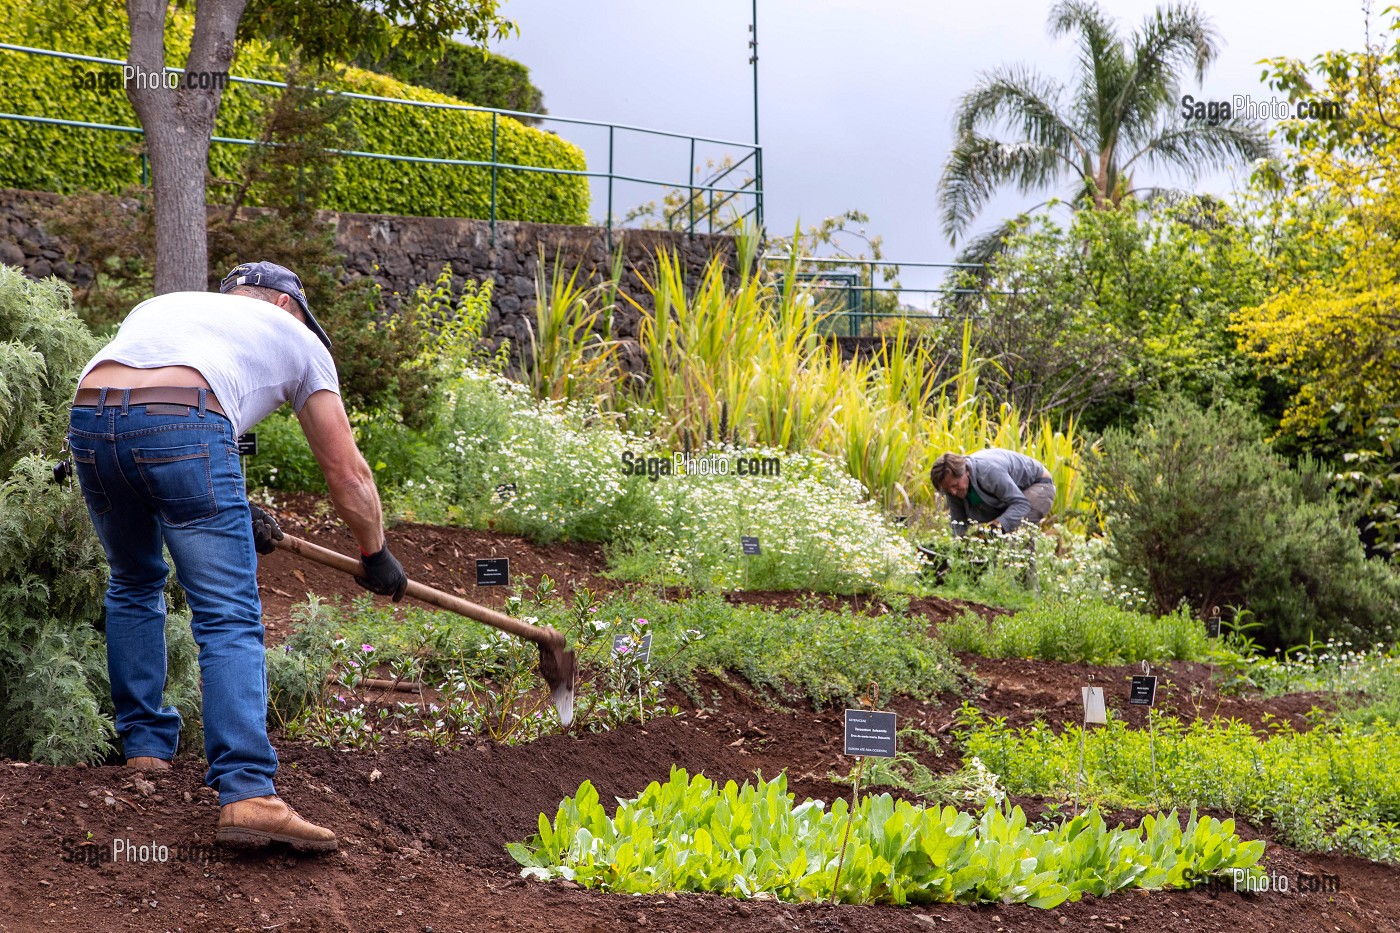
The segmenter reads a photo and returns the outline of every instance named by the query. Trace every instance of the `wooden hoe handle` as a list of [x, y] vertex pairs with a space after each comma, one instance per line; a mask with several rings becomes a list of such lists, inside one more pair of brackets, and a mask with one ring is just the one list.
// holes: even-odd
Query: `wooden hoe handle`
[[[537, 627], [491, 609], [414, 581], [409, 581], [405, 595], [547, 647], [561, 646], [565, 640], [553, 627]], [[283, 538], [275, 542], [277, 547], [336, 570], [358, 577], [364, 576], [364, 568], [359, 560], [284, 533]]]

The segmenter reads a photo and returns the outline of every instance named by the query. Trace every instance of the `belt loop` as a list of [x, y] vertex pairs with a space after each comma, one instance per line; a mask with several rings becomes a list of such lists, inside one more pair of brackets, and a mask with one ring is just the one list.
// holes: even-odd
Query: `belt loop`
[[208, 392], [207, 388], [201, 387], [198, 391], [198, 415], [202, 420], [205, 416], [206, 397]]
[[122, 406], [122, 416], [127, 417], [130, 402], [131, 390], [130, 388], [123, 388]]
[[104, 386], [100, 390], [96, 414], [99, 418], [102, 414], [105, 406], [105, 401], [110, 388]]

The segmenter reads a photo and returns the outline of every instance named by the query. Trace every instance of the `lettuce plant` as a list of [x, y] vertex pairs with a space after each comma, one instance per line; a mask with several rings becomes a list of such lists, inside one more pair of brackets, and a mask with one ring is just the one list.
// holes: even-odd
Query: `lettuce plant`
[[1047, 909], [1089, 893], [1100, 897], [1125, 888], [1188, 888], [1213, 875], [1254, 876], [1265, 843], [1240, 841], [1231, 822], [1191, 814], [1184, 827], [1174, 811], [1164, 817], [1145, 816], [1138, 827], [1109, 829], [1095, 808], [1049, 829], [1032, 829], [1020, 807], [1007, 809], [989, 801], [977, 816], [948, 807], [918, 807], [884, 794], [862, 799], [853, 814], [840, 798], [828, 808], [820, 799], [796, 804], [783, 774], [769, 782], [720, 785], [675, 767], [665, 785], [654, 781], [637, 799], [619, 800], [615, 814], [609, 818], [591, 782], [562, 802], [553, 822], [541, 813], [538, 834], [528, 843], [507, 846], [527, 877], [570, 880], [584, 886], [617, 893], [644, 894], [671, 891], [711, 892], [746, 898], [766, 896], [785, 901], [831, 900], [848, 814], [852, 825], [835, 896], [844, 903], [1024, 903]]

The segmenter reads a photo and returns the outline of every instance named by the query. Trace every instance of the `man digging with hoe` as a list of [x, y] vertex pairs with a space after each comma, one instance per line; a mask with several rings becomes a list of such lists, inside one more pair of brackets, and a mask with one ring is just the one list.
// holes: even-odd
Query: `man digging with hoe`
[[299, 278], [289, 270], [269, 262], [239, 264], [221, 283], [220, 294], [176, 291], [142, 302], [126, 317], [116, 337], [84, 368], [71, 414], [69, 440], [82, 492], [111, 569], [105, 602], [108, 667], [119, 735], [128, 767], [167, 770], [177, 750], [181, 720], [176, 709], [162, 705], [166, 668], [164, 588], [169, 570], [161, 546], [168, 546], [191, 609], [193, 635], [199, 647], [208, 784], [219, 794], [218, 844], [252, 847], [278, 842], [311, 852], [337, 849], [336, 833], [302, 819], [276, 793], [272, 780], [279, 764], [266, 732], [267, 688], [256, 553], [270, 554], [283, 534], [272, 519], [247, 501], [237, 446], [238, 435], [290, 400], [336, 506], [362, 551], [360, 586], [399, 601], [409, 581], [385, 541], [380, 501], [371, 470], [356, 447], [341, 399], [328, 336], [312, 316]]

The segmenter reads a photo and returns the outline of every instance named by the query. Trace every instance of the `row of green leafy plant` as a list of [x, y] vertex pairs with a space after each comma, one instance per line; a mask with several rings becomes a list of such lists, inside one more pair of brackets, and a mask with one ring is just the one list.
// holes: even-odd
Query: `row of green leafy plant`
[[[1301, 733], [1280, 722], [1264, 737], [1242, 721], [1196, 720], [1188, 724], [1153, 711], [1154, 730], [1129, 728], [1120, 718], [1086, 732], [1074, 725], [1059, 732], [1042, 723], [1017, 729], [966, 706], [961, 738], [965, 754], [997, 774], [1009, 794], [1047, 794], [1067, 799], [1077, 794], [1104, 807], [1207, 807], [1243, 816], [1255, 822], [1270, 820], [1281, 840], [1304, 850], [1349, 852], [1372, 860], [1400, 861], [1400, 784], [1395, 781], [1394, 764], [1400, 757], [1400, 727], [1388, 722], [1323, 724]], [[1083, 781], [1079, 780], [1081, 737], [1083, 741]]]
[[[815, 608], [779, 611], [731, 605], [714, 595], [673, 601], [645, 593], [599, 600], [583, 588], [563, 599], [548, 576], [510, 596], [505, 610], [533, 624], [551, 625], [566, 634], [582, 669], [574, 729], [601, 730], [667, 713], [664, 691], [671, 684], [695, 692], [702, 672], [726, 678], [735, 673], [781, 698], [815, 703], [855, 702], [873, 680], [887, 693], [927, 696], [964, 691], [967, 675], [941, 644], [924, 635], [922, 620], [899, 613], [870, 617]], [[366, 596], [343, 608], [314, 599], [294, 609], [295, 628], [285, 644], [268, 653], [269, 719], [289, 736], [333, 747], [374, 748], [394, 734], [448, 746], [485, 737], [510, 744], [531, 739], [557, 727], [535, 673], [538, 651], [532, 644], [447, 613], [377, 606]], [[410, 701], [370, 702], [383, 691], [368, 680], [422, 685], [437, 695], [431, 703], [412, 693]], [[631, 648], [650, 636], [647, 656]], [[619, 635], [628, 650], [613, 650]]]
[[590, 782], [562, 802], [553, 821], [541, 813], [538, 834], [527, 843], [507, 846], [527, 878], [560, 879], [615, 893], [642, 894], [676, 891], [712, 892], [745, 898], [769, 896], [784, 901], [835, 901], [847, 903], [1024, 903], [1044, 909], [1091, 894], [1099, 898], [1123, 889], [1187, 888], [1210, 875], [1236, 871], [1253, 876], [1264, 846], [1261, 841], [1242, 843], [1230, 822], [1192, 814], [1184, 827], [1175, 812], [1161, 818], [1146, 816], [1138, 827], [1109, 829], [1094, 809], [1050, 829], [1032, 830], [1019, 806], [1006, 810], [989, 801], [978, 816], [948, 808], [918, 807], [883, 794], [861, 799], [853, 813], [842, 798], [828, 809], [820, 799], [796, 804], [783, 774], [771, 781], [718, 784], [674, 767], [667, 783], [652, 782], [636, 799], [620, 800], [611, 818]]
[[[337, 210], [435, 216], [488, 217], [493, 189], [498, 218], [577, 224], [588, 223], [588, 180], [579, 176], [504, 170], [493, 180], [490, 168], [431, 165], [346, 156], [338, 162], [320, 207]], [[492, 120], [492, 114], [356, 100], [343, 111], [335, 148], [420, 157], [482, 161], [507, 163], [573, 171], [586, 170], [583, 151], [571, 143], [505, 116]], [[141, 155], [128, 134], [0, 121], [0, 185], [68, 193], [82, 189], [119, 193], [141, 181]], [[0, 54], [0, 108], [13, 113], [117, 125], [136, 125], [135, 115], [121, 86], [85, 86], [79, 80], [87, 69], [106, 77], [120, 77], [118, 66], [76, 65], [63, 60], [6, 51]], [[127, 16], [94, 7], [64, 8], [62, 17], [44, 0], [28, 0], [0, 10], [0, 36], [7, 42], [119, 59], [125, 58], [128, 42]], [[263, 116], [276, 99], [269, 89], [234, 83], [223, 94], [216, 136], [259, 139]], [[359, 93], [429, 103], [462, 104], [458, 99], [349, 66], [338, 76], [321, 74], [322, 86]], [[241, 42], [233, 65], [236, 75], [266, 80], [285, 80], [289, 68], [267, 44], [252, 39]], [[244, 179], [251, 149], [244, 145], [216, 144], [211, 147], [210, 170], [218, 179]], [[193, 14], [176, 10], [165, 29], [168, 61], [183, 61], [194, 26]]]
[[991, 621], [971, 611], [939, 626], [939, 636], [950, 649], [991, 657], [1015, 657], [1101, 664], [1119, 664], [1138, 661], [1205, 660], [1213, 649], [1202, 622], [1185, 608], [1161, 617], [1129, 611], [1095, 600], [1050, 598], [1013, 614], [996, 616]]

